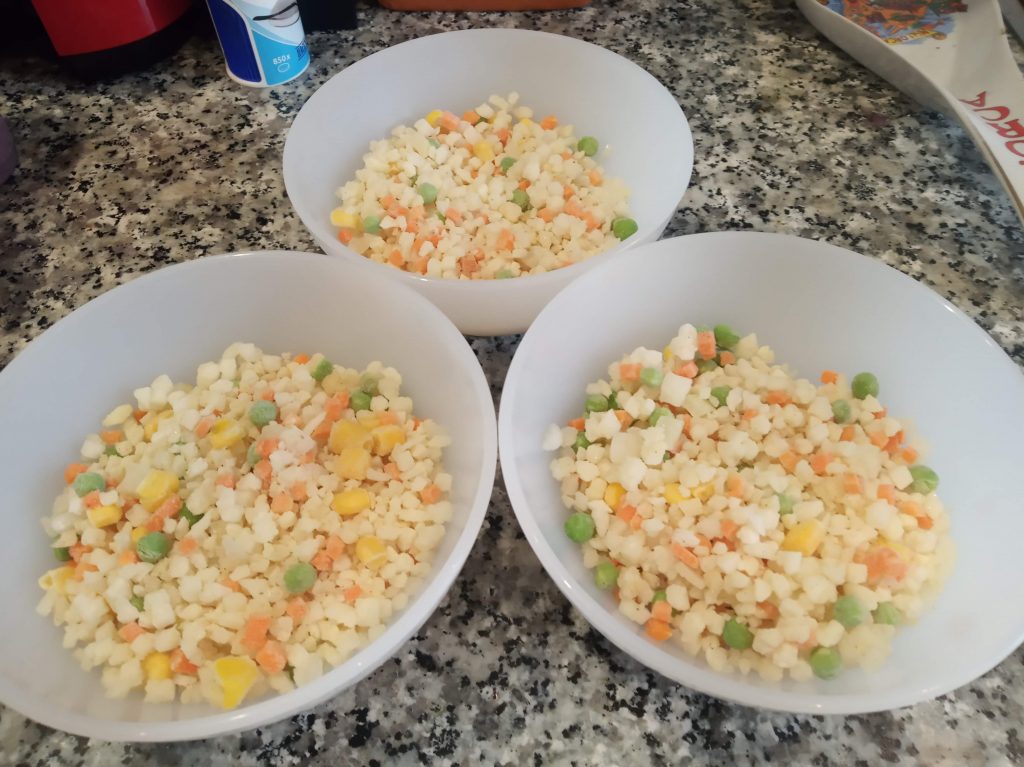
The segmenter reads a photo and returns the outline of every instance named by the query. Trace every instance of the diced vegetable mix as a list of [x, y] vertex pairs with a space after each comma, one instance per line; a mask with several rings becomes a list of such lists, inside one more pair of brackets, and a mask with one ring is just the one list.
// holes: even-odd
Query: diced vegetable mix
[[879, 382], [874, 373], [860, 372], [848, 383], [835, 371], [824, 371], [818, 387], [775, 364], [773, 353], [752, 335], [742, 338], [725, 324], [706, 329], [685, 325], [661, 352], [640, 347], [609, 367], [609, 378], [588, 385], [581, 414], [564, 427], [550, 426], [543, 446], [560, 452], [550, 466], [569, 510], [565, 534], [582, 547], [584, 564], [593, 569], [596, 587], [614, 592], [620, 612], [641, 625], [654, 642], [672, 639], [719, 670], [755, 671], [767, 679], [832, 679], [848, 666], [877, 667], [886, 657], [895, 627], [916, 618], [941, 586], [954, 556], [946, 515], [936, 494], [938, 475], [918, 460], [906, 425], [888, 415], [878, 400]]
[[65, 487], [44, 523], [58, 567], [42, 575], [40, 613], [52, 615], [85, 667], [101, 666], [105, 690], [116, 698], [142, 687], [147, 701], [211, 702], [229, 709], [253, 695], [286, 690], [312, 679], [377, 636], [427, 572], [452, 510], [446, 496], [452, 480], [440, 464], [447, 438], [433, 422], [415, 418], [396, 371], [374, 362], [362, 373], [337, 366], [321, 355], [268, 356], [250, 344], [233, 344], [218, 362], [201, 364], [195, 385], [174, 385], [165, 375], [135, 392], [138, 406], [120, 405], [103, 419], [103, 431], [85, 438], [81, 462], [64, 470]]
[[596, 136], [573, 137], [573, 126], [560, 124], [554, 115], [535, 121], [532, 110], [518, 103], [518, 93], [507, 97], [491, 96], [488, 102], [459, 115], [435, 109], [411, 126], [398, 126], [388, 137], [372, 143], [361, 170], [337, 192], [341, 204], [330, 213], [340, 241], [366, 257], [411, 272], [434, 277], [465, 279], [502, 279], [543, 272], [577, 263], [634, 236], [638, 223], [627, 215], [628, 190], [620, 180], [605, 177], [596, 160], [601, 148]]

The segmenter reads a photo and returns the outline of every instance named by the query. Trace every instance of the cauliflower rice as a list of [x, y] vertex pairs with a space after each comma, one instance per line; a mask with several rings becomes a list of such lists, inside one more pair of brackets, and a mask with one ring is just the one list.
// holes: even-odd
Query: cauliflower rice
[[607, 178], [593, 156], [599, 149], [596, 138], [575, 139], [572, 125], [560, 125], [553, 115], [535, 123], [531, 109], [518, 105], [518, 93], [504, 98], [496, 95], [461, 117], [437, 109], [411, 126], [398, 125], [388, 138], [373, 142], [356, 177], [337, 190], [342, 204], [330, 214], [342, 242], [370, 259], [431, 277], [470, 279], [506, 278], [545, 272], [584, 260], [615, 245], [635, 233], [637, 224], [627, 217], [628, 190], [621, 180]]
[[39, 578], [45, 594], [37, 609], [64, 629], [64, 642], [86, 670], [101, 667], [104, 690], [116, 698], [143, 687], [146, 701], [210, 702], [226, 709], [269, 690], [284, 692], [313, 679], [377, 637], [426, 576], [453, 509], [446, 498], [452, 482], [440, 463], [448, 439], [434, 422], [413, 417], [413, 401], [400, 394], [400, 374], [376, 361], [362, 373], [334, 365], [321, 356], [268, 355], [248, 343], [231, 344], [219, 361], [199, 365], [195, 385], [175, 384], [165, 375], [133, 393], [138, 404], [117, 406], [103, 421], [103, 430], [84, 439], [81, 463], [67, 467], [67, 485], [42, 523], [62, 564]]
[[889, 415], [877, 398], [877, 379], [862, 373], [850, 381], [829, 370], [819, 386], [796, 376], [752, 335], [739, 339], [725, 326], [700, 331], [685, 324], [662, 352], [640, 347], [609, 367], [609, 378], [588, 385], [586, 414], [566, 427], [550, 426], [543, 447], [559, 452], [550, 465], [566, 507], [572, 511], [565, 533], [582, 545], [583, 561], [600, 587], [614, 589], [619, 611], [658, 641], [671, 640], [718, 671], [758, 672], [766, 680], [830, 678], [844, 666], [877, 667], [886, 659], [897, 624], [916, 620], [950, 571], [954, 555], [947, 516], [935, 491], [937, 474], [916, 463], [918, 450], [907, 442], [908, 425]]

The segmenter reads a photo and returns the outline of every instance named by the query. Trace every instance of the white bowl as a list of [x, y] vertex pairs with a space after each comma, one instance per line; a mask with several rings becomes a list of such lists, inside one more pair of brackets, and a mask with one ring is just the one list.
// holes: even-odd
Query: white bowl
[[[590, 623], [626, 653], [668, 677], [703, 692], [752, 706], [815, 714], [871, 712], [912, 704], [953, 690], [991, 669], [1024, 640], [1024, 608], [1014, 596], [1024, 580], [1024, 559], [1018, 550], [1024, 537], [1024, 512], [1015, 481], [1024, 463], [1024, 377], [999, 347], [959, 310], [922, 285], [879, 262], [827, 244], [780, 235], [748, 233], [712, 233], [666, 240], [607, 261], [566, 289], [539, 315], [519, 346], [505, 382], [499, 417], [499, 443], [503, 476], [513, 508], [530, 544], [556, 584]], [[727, 323], [741, 332], [754, 332], [800, 373], [812, 377], [824, 369], [875, 371], [880, 381], [882, 399], [892, 413], [913, 419], [932, 449], [924, 458], [941, 476], [939, 492], [951, 515], [958, 560], [943, 593], [917, 624], [899, 630], [890, 659], [880, 672], [847, 671], [833, 681], [771, 684], [754, 678], [716, 673], [669, 642], [658, 645], [645, 638], [642, 628], [622, 617], [582, 564], [579, 547], [566, 537], [562, 528], [566, 514], [548, 467], [553, 455], [540, 449], [545, 427], [578, 416], [585, 384], [605, 375], [610, 362], [639, 345], [660, 348], [684, 322], [707, 324]]]
[[[201, 259], [159, 270], [106, 293], [66, 317], [30, 344], [0, 375], [0, 399], [5, 405], [4, 429], [0, 430], [0, 483], [5, 493], [0, 555], [8, 575], [0, 586], [0, 600], [8, 628], [0, 661], [0, 701], [43, 724], [80, 735], [110, 740], [161, 741], [200, 738], [264, 725], [317, 704], [360, 680], [393, 654], [432, 614], [461, 568], [475, 540], [489, 502], [496, 465], [496, 432], [492, 400], [484, 375], [465, 340], [441, 312], [413, 292], [376, 274], [352, 273], [344, 262], [314, 254], [268, 252]], [[139, 695], [121, 701], [105, 698], [98, 672], [86, 673], [61, 645], [62, 631], [34, 612], [41, 595], [35, 580], [55, 564], [40, 523], [62, 486], [61, 468], [77, 456], [83, 438], [113, 406], [130, 398], [132, 390], [166, 371], [174, 380], [194, 380], [196, 367], [239, 339], [251, 341], [268, 351], [321, 351], [339, 363], [360, 368], [376, 358], [397, 368], [417, 408], [447, 428], [453, 439], [444, 460], [453, 478], [453, 516], [428, 580], [379, 638], [322, 677], [291, 692], [262, 699], [224, 713], [205, 705], [143, 704]]]
[[300, 111], [289, 130], [284, 152], [284, 175], [287, 192], [297, 213], [323, 250], [368, 270], [382, 272], [413, 287], [439, 306], [465, 334], [494, 335], [524, 331], [543, 306], [563, 287], [606, 255], [545, 274], [507, 280], [479, 281], [425, 278], [368, 260], [340, 244], [328, 215], [338, 203], [335, 190], [354, 177], [372, 140], [384, 139], [398, 124], [410, 124], [437, 107], [460, 113], [486, 100], [489, 95], [519, 91], [522, 102], [541, 114], [555, 113], [563, 122], [575, 125], [580, 135], [591, 134], [612, 148], [598, 157], [609, 176], [624, 178], [631, 190], [630, 209], [640, 229], [614, 251], [656, 240], [664, 230], [688, 186], [693, 160], [692, 137], [686, 120], [676, 100], [654, 77], [632, 62], [601, 47], [560, 35], [520, 30], [496, 29], [449, 32], [418, 39], [378, 52], [346, 68], [318, 89]]

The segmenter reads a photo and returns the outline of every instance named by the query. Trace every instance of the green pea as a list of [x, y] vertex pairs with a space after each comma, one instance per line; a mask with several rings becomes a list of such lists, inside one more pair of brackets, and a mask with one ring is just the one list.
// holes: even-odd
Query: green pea
[[103, 477], [99, 474], [95, 472], [85, 472], [77, 475], [74, 480], [72, 486], [74, 491], [79, 497], [83, 497], [93, 491], [103, 491], [106, 487], [106, 483]]
[[718, 367], [718, 363], [713, 359], [703, 359], [695, 361], [698, 371], [698, 375], [714, 370]]
[[794, 500], [789, 495], [782, 493], [776, 493], [778, 500], [780, 516], [788, 514], [793, 512]]
[[495, 279], [508, 279], [514, 277], [513, 273], [507, 269], [500, 269], [495, 275]]
[[910, 468], [910, 473], [913, 480], [908, 489], [912, 492], [927, 494], [935, 491], [939, 483], [939, 479], [937, 473], [929, 467], [924, 465], [915, 465]]
[[609, 409], [619, 409], [619, 404], [617, 398], [618, 391], [613, 391], [608, 397]]
[[573, 541], [577, 543], [583, 543], [592, 538], [595, 533], [595, 523], [589, 514], [577, 512], [571, 515], [564, 524], [564, 529], [567, 536]]
[[600, 588], [605, 590], [613, 588], [617, 583], [619, 570], [615, 565], [610, 562], [602, 562], [595, 567], [594, 576], [595, 584]]
[[655, 591], [651, 601], [651, 605], [662, 601], [667, 601], [667, 595], [666, 590], [660, 589]]
[[120, 457], [119, 453], [114, 445], [107, 445], [104, 450], [104, 455], [111, 456], [115, 456]]
[[196, 515], [189, 510], [187, 506], [183, 504], [179, 514], [181, 518], [186, 520], [190, 528], [196, 524], [199, 520], [203, 518], [203, 514]]
[[138, 611], [140, 612], [144, 610], [144, 597], [137, 595], [133, 595], [129, 600], [130, 604]]
[[813, 673], [821, 679], [830, 679], [838, 675], [842, 668], [842, 662], [838, 651], [834, 648], [819, 647], [818, 647], [810, 653], [809, 660]]
[[719, 386], [712, 388], [710, 394], [718, 403], [720, 407], [726, 406], [727, 398], [731, 390], [731, 388], [727, 386]]
[[362, 224], [363, 231], [368, 234], [378, 234], [381, 229], [381, 221], [380, 217], [371, 215], [364, 218]]
[[725, 624], [722, 633], [722, 638], [726, 645], [733, 649], [748, 649], [753, 644], [753, 634], [748, 627], [738, 621], [734, 618], [730, 618]]
[[148, 533], [140, 538], [136, 544], [136, 551], [140, 560], [150, 563], [155, 563], [162, 559], [169, 553], [171, 546], [170, 538], [162, 532], [157, 531]]
[[879, 604], [873, 614], [873, 619], [876, 624], [894, 625], [900, 625], [902, 622], [902, 613], [890, 602], [884, 602]]
[[609, 404], [608, 398], [603, 395], [596, 394], [592, 395], [588, 395], [585, 402], [585, 410], [587, 413], [594, 412], [603, 412], [609, 410], [610, 405]]
[[234, 388], [238, 388], [240, 384], [240, 377], [236, 377], [232, 379], [232, 384]]
[[732, 349], [739, 342], [740, 338], [728, 325], [721, 324], [714, 327], [714, 333], [717, 346], [724, 349]]
[[334, 367], [332, 363], [324, 357], [316, 365], [311, 374], [314, 379], [318, 382], [320, 382], [332, 372]]
[[260, 400], [251, 405], [248, 415], [251, 422], [256, 426], [261, 427], [265, 426], [276, 419], [278, 414], [278, 407], [272, 402], [264, 400]]
[[525, 190], [516, 188], [513, 192], [510, 200], [524, 211], [530, 209], [531, 205], [529, 196]]
[[599, 144], [596, 138], [591, 136], [584, 136], [577, 142], [577, 149], [582, 152], [585, 156], [592, 157], [599, 151]]
[[317, 571], [309, 562], [301, 562], [293, 565], [288, 568], [284, 575], [284, 586], [287, 591], [292, 594], [297, 594], [305, 592], [312, 588], [316, 581], [317, 577]]
[[879, 393], [879, 383], [875, 375], [867, 372], [863, 372], [855, 375], [851, 383], [852, 392], [854, 397], [858, 399], [863, 399], [870, 395], [876, 397]]
[[660, 386], [663, 380], [663, 371], [658, 367], [646, 367], [641, 369], [639, 376], [640, 381], [643, 385], [653, 387]]
[[376, 377], [368, 373], [364, 373], [360, 379], [360, 389], [371, 397], [379, 394], [379, 379]]
[[613, 220], [611, 227], [613, 233], [618, 239], [623, 240], [627, 239], [638, 231], [638, 226], [635, 220], [624, 217], [620, 217]]
[[56, 560], [60, 562], [66, 562], [71, 560], [71, 557], [69, 547], [54, 547], [52, 550]]
[[837, 424], [847, 423], [851, 419], [852, 411], [849, 402], [843, 399], [836, 399], [831, 405], [834, 419]]
[[514, 158], [506, 156], [502, 159], [500, 163], [500, 167], [503, 172], [507, 173], [510, 168], [518, 161]]
[[425, 182], [420, 184], [417, 190], [423, 200], [424, 204], [431, 204], [435, 202], [438, 195], [438, 188], [429, 182]]
[[592, 444], [583, 431], [580, 431], [577, 436], [573, 444], [573, 449], [576, 450], [581, 449], [585, 449]]
[[648, 419], [650, 425], [652, 426], [656, 425], [659, 420], [664, 417], [671, 417], [672, 413], [668, 409], [661, 407], [656, 407], [651, 413]]
[[350, 405], [355, 412], [358, 412], [362, 410], [369, 410], [370, 408], [372, 397], [368, 393], [358, 390], [350, 395]]
[[440, 142], [437, 140], [433, 138], [429, 138], [428, 141], [431, 147], [436, 148], [440, 147]]
[[435, 215], [442, 223], [446, 222], [446, 218], [445, 214], [440, 211], [435, 211]]
[[838, 598], [833, 607], [833, 617], [846, 628], [853, 628], [862, 623], [867, 617], [867, 611], [861, 602], [853, 596], [845, 595]]

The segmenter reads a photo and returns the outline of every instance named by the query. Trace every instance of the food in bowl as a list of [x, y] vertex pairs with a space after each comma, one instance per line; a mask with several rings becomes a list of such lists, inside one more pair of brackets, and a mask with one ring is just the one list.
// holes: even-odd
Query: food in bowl
[[740, 339], [730, 328], [699, 329], [686, 324], [662, 351], [639, 347], [610, 366], [608, 378], [587, 385], [584, 415], [545, 433], [544, 448], [560, 452], [550, 465], [566, 507], [574, 512], [565, 521], [565, 535], [582, 546], [583, 560], [600, 588], [613, 590], [620, 611], [656, 641], [672, 640], [717, 671], [757, 672], [766, 680], [832, 678], [846, 666], [876, 667], [886, 659], [897, 625], [915, 620], [940, 588], [954, 560], [948, 518], [936, 493], [938, 475], [919, 461], [908, 425], [889, 415], [878, 399], [879, 382], [870, 372], [849, 379], [833, 371], [822, 372], [820, 387], [774, 362], [774, 353], [752, 334]]
[[374, 361], [362, 372], [336, 365], [321, 355], [270, 355], [247, 342], [229, 345], [220, 360], [199, 365], [195, 385], [175, 384], [165, 375], [133, 393], [138, 405], [121, 404], [104, 417], [102, 430], [85, 438], [81, 462], [66, 467], [66, 485], [43, 524], [60, 565], [39, 578], [45, 593], [38, 610], [64, 629], [64, 642], [86, 670], [101, 666], [105, 691], [116, 698], [143, 687], [146, 701], [210, 702], [228, 709], [269, 690], [283, 692], [314, 678], [378, 636], [426, 574], [453, 510], [447, 498], [452, 481], [440, 462], [448, 439], [436, 423], [413, 416], [413, 400], [401, 394], [399, 372]]
[[460, 116], [436, 109], [412, 125], [398, 125], [388, 138], [373, 142], [355, 179], [338, 189], [341, 205], [332, 211], [331, 220], [342, 243], [372, 260], [425, 276], [458, 279], [501, 279], [545, 272], [579, 262], [610, 248], [637, 232], [637, 223], [628, 216], [628, 190], [621, 180], [607, 177], [595, 158], [601, 146], [593, 136], [575, 137], [571, 125], [562, 125], [552, 115], [535, 122], [532, 109], [519, 105], [517, 92], [506, 97], [496, 96]]

